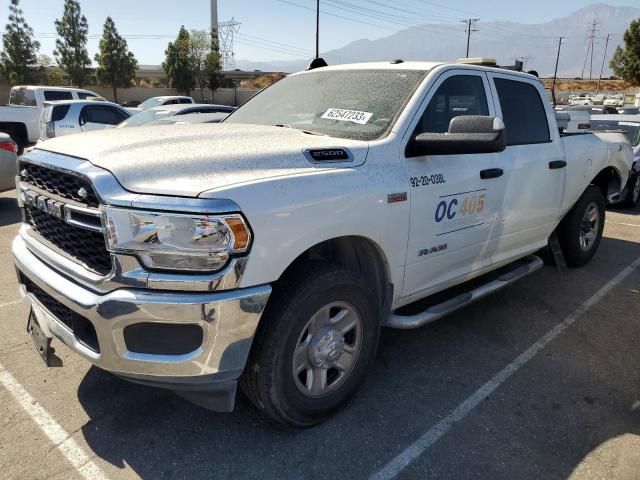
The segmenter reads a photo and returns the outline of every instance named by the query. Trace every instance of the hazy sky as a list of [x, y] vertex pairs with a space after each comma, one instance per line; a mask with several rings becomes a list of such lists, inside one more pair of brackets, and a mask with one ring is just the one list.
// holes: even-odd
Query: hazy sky
[[[351, 41], [363, 38], [376, 39], [419, 23], [448, 23], [453, 28], [465, 29], [460, 20], [467, 17], [476, 17], [487, 21], [499, 19], [528, 23], [538, 23], [566, 15], [594, 2], [579, 0], [536, 0], [532, 1], [504, 0], [477, 1], [465, 0], [439, 0], [435, 2], [423, 0], [322, 0], [321, 50], [328, 50], [341, 47]], [[209, 0], [80, 0], [81, 7], [88, 20], [90, 29], [89, 50], [91, 57], [95, 54], [105, 18], [109, 15], [113, 18], [120, 33], [127, 37], [129, 45], [141, 64], [161, 64], [167, 44], [177, 33], [182, 24], [191, 29], [209, 29]], [[233, 18], [242, 24], [236, 39], [236, 58], [251, 60], [291, 60], [309, 55], [315, 49], [315, 0], [218, 0], [220, 22]], [[62, 15], [64, 0], [21, 0], [20, 5], [42, 46], [41, 52], [51, 55], [55, 45], [55, 33], [54, 20]], [[638, 0], [616, 0], [610, 4], [617, 6], [638, 6]], [[1, 0], [0, 5], [0, 18], [7, 14], [10, 0]]]

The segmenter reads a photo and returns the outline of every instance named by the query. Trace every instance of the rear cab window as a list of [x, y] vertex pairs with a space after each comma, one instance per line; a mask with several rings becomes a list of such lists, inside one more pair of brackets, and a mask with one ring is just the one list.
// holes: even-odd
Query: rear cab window
[[507, 146], [511, 146], [546, 143], [551, 142], [551, 136], [545, 107], [538, 90], [534, 85], [526, 82], [498, 77], [494, 77], [493, 81], [496, 89], [506, 130], [506, 138]]
[[15, 87], [11, 89], [10, 94], [9, 105], [25, 106], [37, 106], [36, 96], [34, 90], [23, 87]]

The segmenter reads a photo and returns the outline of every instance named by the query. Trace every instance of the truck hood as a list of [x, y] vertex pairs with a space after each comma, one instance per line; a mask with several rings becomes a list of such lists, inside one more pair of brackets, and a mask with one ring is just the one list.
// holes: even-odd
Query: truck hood
[[[368, 143], [307, 134], [295, 129], [268, 126], [237, 124], [200, 124], [126, 128], [60, 137], [37, 144], [39, 149], [84, 159], [111, 172], [126, 190], [137, 193], [194, 197], [202, 193], [237, 184], [290, 175], [310, 174], [330, 168], [350, 168], [364, 164], [368, 150]], [[336, 163], [312, 163], [303, 153], [305, 149], [321, 149], [346, 148], [353, 154], [353, 161]]]

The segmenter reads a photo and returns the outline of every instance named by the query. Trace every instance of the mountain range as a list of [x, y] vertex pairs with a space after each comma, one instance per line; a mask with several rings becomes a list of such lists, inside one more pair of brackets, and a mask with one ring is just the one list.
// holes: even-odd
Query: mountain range
[[[564, 37], [561, 52], [558, 75], [562, 77], [577, 77], [583, 75], [588, 79], [590, 70], [596, 79], [599, 75], [604, 53], [605, 37], [610, 34], [604, 76], [610, 75], [608, 62], [616, 46], [623, 43], [622, 36], [632, 20], [640, 17], [640, 8], [626, 7], [616, 7], [604, 4], [592, 4], [565, 17], [538, 24], [498, 21], [479, 21], [476, 26], [477, 32], [472, 32], [470, 57], [482, 56], [495, 58], [502, 65], [513, 64], [516, 59], [525, 59], [525, 70], [535, 69], [542, 77], [553, 74], [556, 59], [559, 37]], [[382, 61], [396, 59], [417, 60], [452, 61], [465, 56], [466, 36], [464, 25], [430, 23], [401, 30], [390, 36], [373, 40], [363, 39], [352, 42], [341, 48], [321, 53], [331, 64], [370, 61]], [[243, 69], [252, 70], [293, 72], [305, 69], [311, 59], [263, 62], [238, 61], [237, 65]], [[592, 68], [589, 48], [589, 40], [594, 20], [596, 24]]]

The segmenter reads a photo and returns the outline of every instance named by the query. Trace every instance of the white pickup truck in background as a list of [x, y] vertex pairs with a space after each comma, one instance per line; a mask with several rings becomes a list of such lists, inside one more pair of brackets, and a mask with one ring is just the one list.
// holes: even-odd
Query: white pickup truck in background
[[97, 366], [132, 381], [170, 389], [199, 404], [224, 412], [233, 409], [238, 383], [258, 409], [282, 422], [305, 427], [323, 420], [355, 393], [373, 363], [382, 326], [415, 329], [454, 311], [543, 267], [537, 252], [557, 237], [569, 267], [584, 266], [596, 253], [603, 233], [606, 203], [617, 201], [632, 168], [633, 152], [623, 133], [561, 132], [541, 82], [531, 75], [481, 65], [395, 61], [319, 68], [289, 76], [258, 94], [219, 125], [193, 125], [111, 130], [46, 141], [20, 159], [18, 196], [25, 220], [12, 248], [22, 294], [32, 310], [27, 327], [46, 362], [52, 337], [58, 339]]
[[9, 104], [0, 106], [0, 131], [8, 134], [17, 143], [20, 155], [25, 147], [36, 143], [40, 137], [40, 127], [39, 123], [41, 111], [46, 101], [72, 100], [83, 100], [92, 98], [101, 99], [99, 95], [88, 90], [72, 88], [33, 86], [14, 86], [10, 92]]

